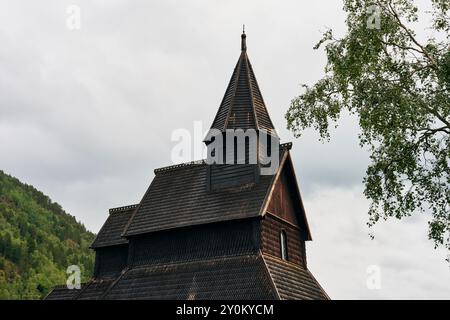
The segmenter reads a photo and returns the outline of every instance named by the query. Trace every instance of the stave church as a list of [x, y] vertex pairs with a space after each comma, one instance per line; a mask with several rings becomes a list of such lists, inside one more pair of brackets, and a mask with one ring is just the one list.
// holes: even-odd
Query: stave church
[[[217, 135], [205, 138], [206, 146], [212, 146], [217, 139], [231, 130], [253, 131], [259, 137], [264, 132], [269, 139], [258, 139], [256, 146], [256, 161], [249, 161], [250, 152], [244, 152], [244, 161], [233, 163], [216, 163], [204, 160], [180, 164], [154, 169], [154, 177], [139, 203], [111, 209], [108, 217], [91, 246], [96, 253], [93, 278], [78, 289], [70, 289], [65, 285], [55, 286], [45, 298], [50, 300], [75, 299], [111, 299], [242, 300], [324, 300], [330, 298], [308, 269], [306, 253], [306, 242], [312, 239], [290, 152], [292, 143], [280, 143], [265, 104], [247, 53], [246, 32], [241, 35], [241, 53], [211, 127]], [[208, 153], [220, 158], [236, 151], [236, 143], [231, 143], [219, 148], [208, 148]], [[263, 154], [276, 157], [277, 168], [268, 174]]]

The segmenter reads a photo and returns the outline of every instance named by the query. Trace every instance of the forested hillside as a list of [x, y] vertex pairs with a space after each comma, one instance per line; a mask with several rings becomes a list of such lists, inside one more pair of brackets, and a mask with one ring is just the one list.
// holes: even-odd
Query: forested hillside
[[88, 279], [92, 273], [94, 261], [94, 255], [88, 247], [94, 238], [94, 234], [90, 232], [72, 216], [66, 213], [59, 204], [53, 202], [45, 195], [31, 186], [24, 184], [0, 170], [0, 299], [39, 299], [44, 295], [56, 284], [65, 284], [67, 279], [66, 268], [71, 265], [78, 265], [82, 272], [82, 280]]

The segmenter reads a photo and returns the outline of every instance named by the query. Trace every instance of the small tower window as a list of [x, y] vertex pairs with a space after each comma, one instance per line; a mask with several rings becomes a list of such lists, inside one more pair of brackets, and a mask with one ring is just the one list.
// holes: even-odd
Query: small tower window
[[288, 255], [287, 242], [287, 238], [286, 233], [283, 229], [280, 233], [280, 240], [281, 258], [284, 260], [288, 260]]

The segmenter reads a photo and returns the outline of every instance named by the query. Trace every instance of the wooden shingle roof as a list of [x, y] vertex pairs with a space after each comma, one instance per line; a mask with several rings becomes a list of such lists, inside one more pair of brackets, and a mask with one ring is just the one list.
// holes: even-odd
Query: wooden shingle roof
[[[268, 205], [277, 201], [276, 185], [282, 183], [284, 169], [292, 181], [289, 185], [289, 203], [299, 204], [292, 210], [296, 229], [294, 236], [300, 241], [312, 240], [289, 152], [291, 143], [280, 145], [280, 160], [277, 172], [272, 175], [261, 175], [259, 171], [262, 167], [250, 165], [233, 165], [211, 166], [202, 160], [156, 169], [154, 178], [139, 204], [111, 209], [109, 216], [91, 246], [96, 252], [96, 271], [93, 278], [79, 290], [70, 290], [63, 286], [54, 288], [45, 299], [139, 299], [216, 300], [330, 299], [304, 264], [296, 264], [292, 261], [284, 261], [273, 252], [264, 250], [261, 244], [261, 218], [268, 212]], [[262, 129], [276, 138], [276, 132], [267, 110], [252, 67], [247, 54], [246, 37], [244, 32], [241, 37], [242, 50], [211, 128], [219, 130], [219, 137], [228, 129], [254, 129], [262, 135]], [[264, 151], [266, 146], [260, 144], [258, 150]]]
[[124, 236], [129, 236], [187, 226], [252, 217], [259, 215], [260, 210], [273, 176], [263, 176], [257, 184], [213, 192], [208, 192], [206, 187], [207, 169], [207, 164], [199, 164], [157, 172], [149, 188], [132, 218]]
[[45, 299], [52, 300], [87, 300], [106, 299], [110, 300], [135, 299], [143, 300], [150, 299], [160, 300], [164, 299], [187, 300], [193, 299], [208, 300], [274, 300], [278, 299], [289, 300], [329, 300], [328, 296], [313, 276], [307, 269], [288, 261], [284, 261], [279, 258], [259, 253], [186, 261], [181, 260], [174, 263], [150, 264], [126, 269], [117, 278], [95, 279], [83, 285], [81, 290], [70, 290], [63, 286], [55, 287]]
[[53, 288], [44, 298], [46, 300], [71, 300], [75, 298], [81, 291], [85, 286], [85, 284], [81, 284], [81, 289], [71, 289], [67, 288], [67, 285], [58, 285], [54, 287]]
[[238, 61], [234, 69], [233, 73], [218, 111], [212, 124], [211, 129], [217, 129], [223, 131], [227, 129], [253, 129], [257, 130], [264, 129], [276, 136], [274, 128], [266, 107], [260, 90], [251, 64], [248, 57], [246, 47], [246, 36], [244, 32], [242, 35], [242, 51]]
[[112, 278], [106, 279], [94, 279], [89, 282], [85, 286], [78, 295], [74, 297], [74, 299], [81, 300], [94, 300], [101, 299], [113, 285], [116, 279]]
[[[124, 237], [152, 232], [208, 223], [255, 217], [264, 214], [263, 209], [265, 201], [270, 191], [274, 180], [274, 176], [262, 175], [257, 183], [248, 184], [218, 191], [208, 191], [206, 187], [207, 169], [207, 164], [201, 161], [154, 170], [156, 175], [136, 210], [132, 215], [123, 235]], [[280, 157], [287, 153], [292, 144], [285, 144], [280, 146]], [[240, 165], [234, 165], [237, 171]]]
[[323, 289], [308, 269], [302, 267], [291, 262], [283, 260], [279, 258], [268, 255], [263, 255], [264, 259], [279, 295], [281, 299], [286, 300], [328, 300], [330, 299]]
[[108, 246], [124, 244], [129, 243], [125, 238], [121, 237], [122, 233], [132, 214], [137, 207], [137, 205], [129, 205], [124, 207], [114, 208], [109, 210], [109, 215], [107, 219], [91, 245], [91, 248], [96, 248]]
[[224, 300], [238, 299], [249, 300], [262, 300], [277, 299], [271, 279], [260, 255], [241, 255], [243, 256], [226, 257], [207, 260], [201, 260], [168, 264], [150, 265], [129, 269], [108, 292], [104, 298], [109, 299], [164, 299], [187, 300], [197, 299], [204, 300], [213, 300], [217, 299]]

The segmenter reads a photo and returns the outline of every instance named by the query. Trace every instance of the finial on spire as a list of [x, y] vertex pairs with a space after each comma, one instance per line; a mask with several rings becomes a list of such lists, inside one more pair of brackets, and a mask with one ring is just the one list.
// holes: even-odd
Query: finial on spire
[[247, 47], [246, 46], [246, 40], [245, 27], [245, 23], [243, 26], [243, 32], [241, 36], [241, 49], [242, 51], [246, 51]]

